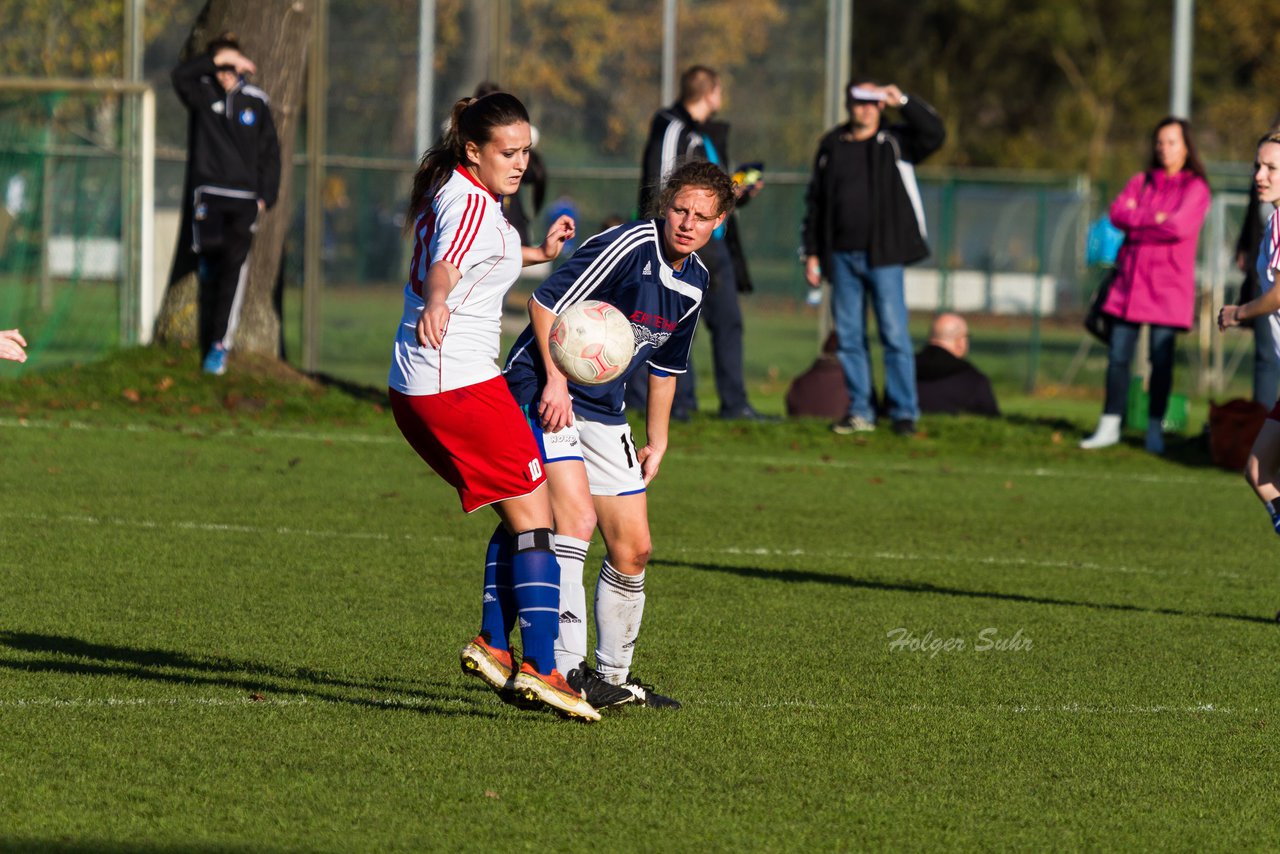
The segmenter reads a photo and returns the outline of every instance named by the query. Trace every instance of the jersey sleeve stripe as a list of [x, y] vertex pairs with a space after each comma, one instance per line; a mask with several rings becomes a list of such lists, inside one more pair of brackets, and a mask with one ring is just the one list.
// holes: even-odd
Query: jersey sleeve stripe
[[475, 237], [479, 230], [480, 215], [483, 201], [475, 194], [468, 194], [462, 219], [449, 247], [441, 259], [461, 270], [461, 260], [474, 241]]
[[610, 272], [637, 248], [652, 240], [655, 226], [650, 221], [642, 226], [623, 236], [608, 247], [595, 259], [590, 263], [586, 269], [555, 304], [553, 311], [558, 314], [568, 306], [587, 298], [590, 293], [601, 285]]

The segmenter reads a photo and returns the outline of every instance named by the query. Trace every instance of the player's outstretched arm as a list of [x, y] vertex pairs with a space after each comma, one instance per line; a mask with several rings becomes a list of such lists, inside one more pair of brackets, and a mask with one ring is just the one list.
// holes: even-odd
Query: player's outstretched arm
[[18, 329], [0, 331], [0, 358], [20, 362], [25, 362], [27, 358], [24, 348], [28, 345]]
[[562, 215], [555, 220], [548, 230], [546, 237], [542, 245], [538, 247], [522, 247], [522, 264], [526, 266], [551, 261], [560, 255], [566, 242], [574, 237], [575, 231], [575, 224], [573, 219], [567, 215]]

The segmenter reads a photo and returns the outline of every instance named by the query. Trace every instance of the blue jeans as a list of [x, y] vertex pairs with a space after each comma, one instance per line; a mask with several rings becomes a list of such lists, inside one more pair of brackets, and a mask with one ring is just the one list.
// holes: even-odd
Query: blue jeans
[[917, 420], [919, 415], [913, 346], [909, 334], [904, 289], [904, 269], [901, 265], [869, 266], [866, 251], [832, 253], [832, 269], [827, 273], [832, 286], [832, 305], [834, 325], [839, 342], [838, 357], [842, 367], [850, 400], [849, 414], [875, 421], [875, 407], [872, 398], [872, 373], [865, 318], [867, 298], [869, 292], [884, 353], [886, 401], [889, 417], [894, 420]]
[[[1142, 325], [1114, 318], [1109, 345], [1104, 414], [1124, 416], [1127, 410], [1128, 396], [1132, 373], [1131, 364]], [[1150, 344], [1149, 419], [1164, 420], [1171, 390], [1177, 330], [1173, 327], [1150, 324]], [[1143, 428], [1147, 425], [1129, 425]]]

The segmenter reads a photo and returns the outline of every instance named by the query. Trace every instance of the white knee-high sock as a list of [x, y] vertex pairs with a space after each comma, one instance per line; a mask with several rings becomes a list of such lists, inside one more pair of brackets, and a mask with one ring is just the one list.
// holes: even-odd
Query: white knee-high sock
[[559, 633], [555, 646], [556, 667], [563, 675], [580, 667], [587, 657], [587, 616], [585, 590], [583, 583], [584, 562], [589, 545], [588, 541], [557, 534], [555, 549], [557, 561], [560, 567], [559, 620]]
[[643, 571], [637, 575], [623, 575], [605, 559], [595, 589], [595, 615], [597, 631], [596, 668], [605, 679], [616, 684], [624, 682], [629, 673], [635, 644], [640, 628], [645, 600]]

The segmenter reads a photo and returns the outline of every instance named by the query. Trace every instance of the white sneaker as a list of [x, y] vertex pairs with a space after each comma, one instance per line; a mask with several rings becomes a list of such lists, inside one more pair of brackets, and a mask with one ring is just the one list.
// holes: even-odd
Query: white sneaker
[[1100, 419], [1099, 425], [1094, 433], [1080, 442], [1078, 447], [1089, 450], [1104, 448], [1117, 444], [1121, 437], [1121, 416], [1104, 414]]

